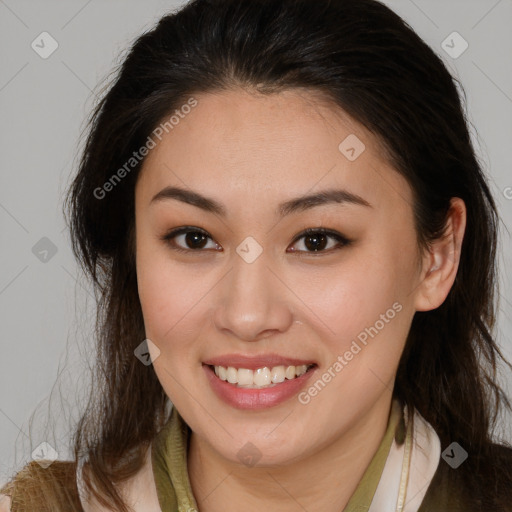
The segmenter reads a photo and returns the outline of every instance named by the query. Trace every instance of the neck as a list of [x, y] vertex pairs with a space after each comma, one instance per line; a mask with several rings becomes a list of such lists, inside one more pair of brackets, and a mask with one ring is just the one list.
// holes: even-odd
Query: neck
[[273, 468], [257, 466], [250, 468], [226, 459], [219, 454], [207, 443], [192, 432], [188, 454], [189, 478], [200, 512], [222, 512], [240, 510], [279, 510], [283, 512], [295, 512], [299, 509], [338, 512], [345, 508], [378, 448], [386, 431], [391, 405], [391, 397], [386, 394], [362, 417], [347, 431], [343, 433], [331, 443], [301, 461]]

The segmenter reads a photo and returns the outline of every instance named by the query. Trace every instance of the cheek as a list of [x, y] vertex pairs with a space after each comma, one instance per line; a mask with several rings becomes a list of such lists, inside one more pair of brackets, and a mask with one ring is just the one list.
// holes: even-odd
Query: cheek
[[167, 396], [178, 406], [186, 407], [182, 402], [183, 386], [190, 372], [190, 366], [187, 362], [193, 353], [195, 333], [190, 330], [190, 323], [197, 312], [193, 306], [201, 295], [200, 291], [195, 289], [193, 280], [182, 272], [177, 271], [175, 265], [170, 265], [164, 251], [153, 245], [144, 245], [142, 240], [137, 249], [137, 270], [138, 292], [143, 314], [146, 336], [159, 348], [159, 354], [153, 362], [153, 368]]
[[136, 261], [138, 292], [144, 319], [146, 337], [157, 345], [160, 351], [158, 358], [154, 361], [154, 369], [167, 394], [174, 397], [179, 394], [180, 388], [179, 384], [190, 381], [191, 371], [200, 368], [200, 340], [207, 338], [201, 332], [212, 325], [205, 321], [208, 314], [207, 306], [211, 291], [218, 279], [211, 266], [187, 263], [187, 256], [178, 256], [162, 241], [157, 239], [141, 222], [137, 234]]
[[[323, 321], [315, 321], [316, 334], [326, 353], [318, 379], [328, 383], [325, 392], [319, 393], [314, 389], [306, 390], [305, 400], [315, 396], [317, 410], [330, 410], [334, 405], [345, 410], [355, 410], [372, 401], [387, 388], [391, 390], [393, 381], [410, 325], [410, 315], [397, 296], [394, 284], [389, 276], [379, 275], [380, 279], [368, 273], [354, 273], [345, 279], [339, 279], [335, 285], [331, 284], [328, 296], [319, 295], [314, 307]], [[323, 385], [312, 383], [313, 387], [323, 390]]]
[[398, 271], [390, 267], [383, 255], [378, 255], [369, 250], [367, 256], [361, 251], [355, 258], [347, 258], [343, 264], [316, 271], [315, 275], [306, 281], [302, 278], [296, 277], [293, 288], [294, 292], [309, 309], [312, 316], [317, 318], [316, 323], [323, 326], [324, 331], [330, 333], [329, 338], [348, 339], [357, 335], [360, 330], [372, 324], [396, 302], [400, 300], [401, 295], [400, 290], [401, 286], [397, 283], [396, 276]]
[[[323, 366], [332, 369], [331, 373], [341, 376], [331, 388], [333, 400], [339, 400], [334, 397], [343, 395], [345, 401], [348, 394], [361, 399], [361, 391], [386, 385], [391, 382], [400, 358], [414, 312], [411, 308], [409, 295], [414, 264], [400, 248], [389, 247], [379, 251], [378, 244], [369, 244], [366, 249], [360, 251], [357, 258], [347, 258], [345, 266], [333, 267], [329, 273], [317, 276], [315, 287], [303, 285], [297, 293], [315, 314], [310, 316], [329, 355]], [[337, 360], [336, 368], [331, 368]]]
[[204, 292], [203, 287], [196, 281], [188, 279], [181, 273], [170, 273], [168, 269], [164, 267], [160, 271], [158, 265], [153, 265], [145, 271], [138, 277], [139, 289], [139, 295], [148, 337], [152, 337], [160, 344], [168, 344], [169, 340], [178, 335], [185, 341], [183, 334], [185, 327], [198, 313], [198, 309], [194, 307], [199, 301]]
[[143, 234], [137, 238], [136, 260], [138, 291], [146, 328], [146, 335], [160, 345], [165, 337], [173, 331], [180, 318], [185, 314], [187, 305], [187, 297], [191, 293], [191, 288], [184, 278], [183, 274], [178, 272], [169, 263], [169, 259], [164, 250], [156, 243], [149, 240]]

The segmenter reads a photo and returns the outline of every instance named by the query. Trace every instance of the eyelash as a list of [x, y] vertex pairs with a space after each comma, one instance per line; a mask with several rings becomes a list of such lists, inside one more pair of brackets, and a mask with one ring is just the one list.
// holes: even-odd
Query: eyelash
[[[308, 228], [295, 237], [292, 244], [293, 246], [301, 239], [311, 235], [322, 234], [334, 239], [339, 243], [336, 247], [326, 250], [312, 251], [296, 250], [290, 251], [301, 257], [305, 255], [319, 255], [332, 252], [348, 246], [353, 242], [349, 239], [337, 232], [323, 228]], [[195, 253], [204, 252], [203, 249], [185, 249], [176, 245], [173, 241], [174, 238], [182, 234], [193, 233], [197, 233], [202, 234], [211, 239], [207, 232], [199, 228], [191, 226], [177, 228], [172, 230], [162, 236], [161, 240], [165, 242], [172, 250], [183, 253]]]

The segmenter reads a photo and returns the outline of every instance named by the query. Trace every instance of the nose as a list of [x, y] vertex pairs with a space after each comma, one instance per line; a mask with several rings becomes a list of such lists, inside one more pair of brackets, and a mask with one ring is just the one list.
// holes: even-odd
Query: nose
[[293, 295], [280, 278], [278, 272], [270, 268], [268, 259], [264, 252], [253, 262], [249, 263], [237, 254], [234, 255], [232, 269], [221, 282], [218, 289], [219, 294], [214, 315], [214, 322], [217, 328], [237, 339], [245, 341], [256, 341], [278, 333], [285, 332], [293, 322], [293, 313], [291, 309], [290, 299]]

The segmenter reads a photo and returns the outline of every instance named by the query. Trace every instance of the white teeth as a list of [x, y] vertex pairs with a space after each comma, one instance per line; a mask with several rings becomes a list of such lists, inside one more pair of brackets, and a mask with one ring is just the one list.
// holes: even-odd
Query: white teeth
[[278, 367], [273, 367], [271, 371], [271, 379], [273, 383], [280, 383], [284, 381], [285, 379], [285, 370], [284, 366], [276, 366]]
[[289, 366], [286, 368], [285, 375], [286, 379], [292, 380], [291, 379], [295, 378], [296, 374], [296, 370], [294, 366]]
[[[255, 385], [260, 386], [266, 386], [270, 384], [271, 382], [271, 376], [270, 369], [267, 367], [263, 367], [265, 368], [260, 368], [254, 371], [253, 374], [253, 380]], [[242, 370], [239, 370], [239, 374], [240, 372]]]
[[230, 383], [234, 384], [238, 383], [238, 370], [232, 367], [228, 367], [227, 370], [227, 381]]
[[242, 386], [245, 385], [252, 385], [254, 379], [253, 375], [253, 371], [249, 369], [243, 369], [243, 368], [238, 370], [238, 384]]
[[233, 367], [214, 366], [215, 373], [221, 380], [246, 388], [256, 388], [271, 387], [278, 383], [284, 382], [286, 379], [290, 380], [305, 374], [311, 365], [287, 366], [282, 365], [270, 368], [266, 367], [259, 368], [253, 371], [249, 369], [243, 368], [237, 369]]
[[297, 377], [300, 376], [306, 372], [308, 367], [306, 366], [308, 365], [299, 365], [301, 366], [296, 366], [295, 369], [296, 375]]

